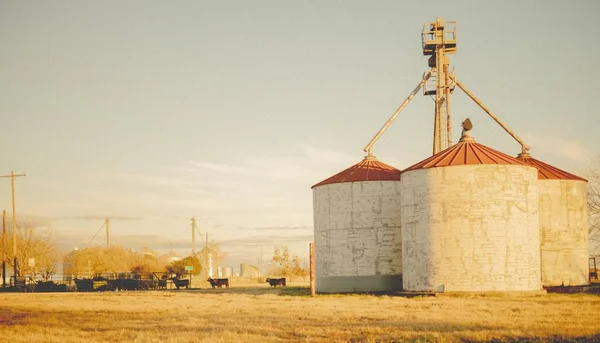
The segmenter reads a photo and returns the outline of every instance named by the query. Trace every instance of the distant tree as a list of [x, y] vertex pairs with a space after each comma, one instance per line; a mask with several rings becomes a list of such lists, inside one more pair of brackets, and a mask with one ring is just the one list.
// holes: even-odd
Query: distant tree
[[78, 277], [87, 276], [90, 272], [88, 266], [88, 262], [89, 260], [86, 256], [88, 251], [75, 248], [68, 253], [63, 259], [64, 265], [63, 273], [66, 275], [70, 275], [74, 277]]
[[275, 262], [275, 266], [274, 271], [284, 276], [289, 276], [292, 268], [291, 267], [289, 248], [286, 245], [282, 248], [276, 247], [272, 258], [272, 262]]
[[[183, 259], [171, 262], [166, 268], [166, 271], [172, 274], [176, 274], [177, 278], [183, 275], [191, 274], [194, 275], [199, 275], [201, 270], [201, 266], [200, 262], [198, 258], [194, 256], [189, 256]], [[186, 266], [193, 266], [193, 271], [190, 272], [185, 269]]]
[[302, 267], [299, 257], [295, 254], [293, 257], [291, 268], [291, 274], [298, 277], [302, 277], [304, 279], [307, 275], [307, 271], [306, 269]]
[[159, 271], [163, 269], [160, 265], [159, 261], [155, 252], [151, 250], [146, 247], [139, 252], [137, 252], [132, 255], [133, 265], [131, 268], [131, 272], [138, 274], [142, 274]]
[[117, 245], [107, 247], [90, 247], [82, 249], [75, 249], [68, 253], [64, 258], [64, 274], [72, 275], [75, 277], [89, 277], [106, 273], [119, 273], [124, 272], [145, 273], [153, 271], [158, 271], [162, 269], [154, 253], [146, 249], [140, 252]]
[[[52, 229], [35, 227], [33, 223], [23, 221], [17, 223], [17, 271], [19, 275], [37, 277], [39, 274], [43, 279], [48, 280], [56, 271], [60, 259], [56, 233]], [[7, 267], [13, 268], [12, 252], [9, 244], [6, 254]], [[8, 237], [12, 237], [12, 232], [8, 231]], [[29, 265], [30, 258], [33, 263], [33, 267]]]
[[275, 267], [270, 272], [291, 278], [293, 276], [299, 276], [304, 277], [306, 274], [306, 270], [302, 268], [299, 257], [296, 255], [290, 255], [289, 248], [285, 246], [281, 248], [278, 247], [274, 249], [274, 254], [271, 261], [275, 263]]
[[100, 274], [110, 272], [122, 272], [129, 271], [131, 267], [132, 252], [120, 246], [111, 246], [110, 248], [102, 247], [91, 247], [80, 249], [75, 249], [68, 253], [64, 258], [64, 274], [72, 275], [75, 277], [91, 277]]

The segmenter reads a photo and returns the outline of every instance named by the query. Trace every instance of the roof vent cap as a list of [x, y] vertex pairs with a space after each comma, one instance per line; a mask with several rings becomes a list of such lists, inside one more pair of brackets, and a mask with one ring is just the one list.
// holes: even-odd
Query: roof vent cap
[[463, 128], [459, 142], [465, 142], [474, 141], [474, 138], [470, 136], [470, 131], [471, 131], [473, 127], [472, 123], [469, 118], [467, 118], [463, 121], [462, 126]]

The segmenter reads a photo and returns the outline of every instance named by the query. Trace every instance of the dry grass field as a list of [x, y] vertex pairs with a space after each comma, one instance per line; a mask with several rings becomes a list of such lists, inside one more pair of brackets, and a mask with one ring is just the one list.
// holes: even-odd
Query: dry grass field
[[600, 296], [588, 295], [546, 295], [528, 296], [484, 295], [403, 298], [394, 296], [344, 295], [320, 295], [310, 298], [306, 287], [292, 287], [272, 289], [263, 285], [255, 287], [233, 287], [229, 289], [176, 290], [141, 292], [70, 293], [0, 293], [0, 341], [7, 342], [271, 342], [393, 342], [524, 341], [536, 342], [549, 341], [572, 341], [587, 342], [600, 341]]

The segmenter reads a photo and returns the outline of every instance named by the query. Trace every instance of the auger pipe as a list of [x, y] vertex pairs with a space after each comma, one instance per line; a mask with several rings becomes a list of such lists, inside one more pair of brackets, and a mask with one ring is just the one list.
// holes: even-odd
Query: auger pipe
[[425, 84], [431, 75], [431, 72], [427, 72], [429, 73], [424, 74], [423, 79], [398, 108], [371, 140], [365, 147], [364, 150], [368, 156], [372, 156], [372, 147], [380, 137], [396, 118], [399, 114], [408, 104]]
[[521, 145], [522, 149], [522, 154], [528, 154], [530, 147], [515, 133], [495, 115], [491, 111], [488, 107], [484, 105], [481, 101], [460, 82], [454, 76], [450, 75], [450, 77], [456, 84], [460, 88], [490, 116], [494, 121], [498, 124], [510, 135]]

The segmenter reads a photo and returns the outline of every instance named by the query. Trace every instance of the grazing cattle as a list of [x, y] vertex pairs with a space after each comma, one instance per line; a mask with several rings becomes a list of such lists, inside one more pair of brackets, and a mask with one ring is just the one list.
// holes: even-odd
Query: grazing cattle
[[286, 286], [286, 279], [284, 278], [279, 278], [275, 279], [271, 278], [267, 278], [265, 282], [268, 282], [272, 288], [273, 287], [282, 286]]
[[188, 279], [180, 279], [176, 277], [171, 278], [171, 279], [175, 285], [178, 290], [181, 287], [189, 288], [190, 280]]
[[208, 278], [207, 280], [211, 285], [213, 289], [216, 287], [222, 288], [222, 286], [226, 286], [226, 288], [229, 288], [229, 282], [228, 278], [219, 278], [215, 279], [211, 278]]
[[167, 279], [159, 279], [158, 282], [158, 288], [161, 289], [166, 289], [167, 285]]

